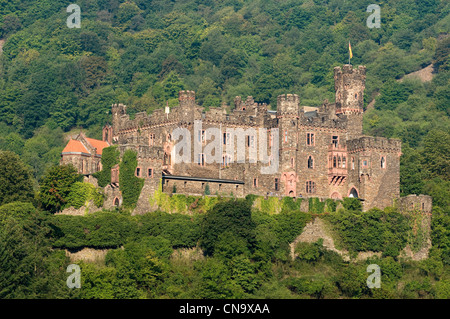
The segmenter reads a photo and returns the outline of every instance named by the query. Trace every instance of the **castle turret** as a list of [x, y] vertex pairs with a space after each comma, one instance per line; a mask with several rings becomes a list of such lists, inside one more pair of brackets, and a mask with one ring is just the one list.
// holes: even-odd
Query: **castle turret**
[[297, 196], [297, 189], [296, 184], [298, 179], [296, 171], [297, 169], [297, 161], [298, 141], [297, 137], [299, 113], [299, 106], [300, 100], [298, 95], [294, 94], [278, 95], [277, 102], [277, 114], [280, 140], [279, 144], [280, 148], [280, 166], [282, 186], [282, 191], [287, 195], [293, 197]]
[[120, 117], [126, 114], [126, 105], [125, 105], [121, 103], [117, 103], [112, 105], [112, 121], [113, 131], [116, 132], [117, 132], [120, 126]]
[[183, 90], [179, 92], [179, 104], [182, 114], [182, 115], [185, 120], [189, 120], [189, 119], [193, 120], [195, 111], [195, 91]]
[[347, 115], [348, 123], [347, 127], [348, 131], [347, 139], [351, 139], [356, 138], [362, 135], [362, 117], [364, 102], [364, 94], [366, 74], [366, 66], [360, 66], [354, 70], [352, 65], [347, 64], [342, 67], [334, 67], [335, 93], [336, 114], [342, 114]]

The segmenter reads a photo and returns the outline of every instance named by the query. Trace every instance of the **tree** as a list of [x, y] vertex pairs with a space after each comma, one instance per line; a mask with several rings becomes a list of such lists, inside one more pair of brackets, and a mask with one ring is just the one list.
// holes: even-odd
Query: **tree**
[[44, 176], [40, 184], [39, 200], [42, 207], [47, 210], [54, 213], [65, 208], [72, 186], [76, 182], [82, 182], [82, 175], [79, 174], [73, 165], [68, 164], [66, 165], [57, 165], [52, 167]]
[[251, 218], [251, 206], [244, 200], [231, 200], [224, 202], [220, 202], [213, 207], [206, 215], [202, 223], [202, 232], [200, 240], [200, 244], [206, 255], [212, 255], [215, 251], [216, 245], [223, 240], [223, 236], [221, 236], [225, 231], [234, 234], [235, 238], [233, 241], [237, 247], [242, 247], [240, 238], [244, 241], [247, 248], [252, 249], [255, 243], [255, 235], [254, 233], [255, 225]]
[[450, 140], [450, 134], [444, 131], [438, 130], [431, 130], [424, 139], [423, 163], [430, 173], [431, 177], [440, 177], [446, 180], [450, 180], [450, 143], [447, 142]]
[[32, 201], [34, 197], [33, 183], [31, 170], [22, 162], [17, 154], [7, 151], [0, 151], [0, 206], [15, 201]]

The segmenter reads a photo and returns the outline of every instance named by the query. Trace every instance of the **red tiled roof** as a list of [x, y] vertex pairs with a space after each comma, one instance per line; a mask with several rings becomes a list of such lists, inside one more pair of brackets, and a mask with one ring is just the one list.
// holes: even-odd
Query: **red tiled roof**
[[79, 152], [85, 153], [89, 153], [87, 149], [85, 147], [80, 141], [72, 139], [70, 139], [68, 143], [64, 149], [63, 149], [62, 153], [68, 153], [72, 152], [81, 153]]
[[103, 148], [108, 147], [110, 146], [108, 142], [95, 139], [85, 137], [86, 141], [93, 147], [97, 149], [97, 154], [102, 155], [102, 152]]

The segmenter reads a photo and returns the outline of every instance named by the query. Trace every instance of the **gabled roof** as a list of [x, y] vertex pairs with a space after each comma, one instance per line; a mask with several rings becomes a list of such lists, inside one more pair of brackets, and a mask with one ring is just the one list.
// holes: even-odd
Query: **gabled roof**
[[[102, 155], [102, 152], [105, 147], [109, 147], [110, 146], [108, 142], [103, 141], [82, 136], [81, 139], [82, 141], [84, 138], [85, 144], [83, 144], [83, 142], [79, 140], [81, 136], [78, 136], [77, 139], [70, 139], [68, 143], [64, 149], [63, 149], [62, 153], [80, 153], [91, 154], [91, 153], [88, 148], [90, 146], [96, 149], [96, 154], [93, 155]], [[85, 146], [86, 143], [88, 143], [88, 147]]]
[[85, 153], [89, 154], [89, 152], [83, 144], [79, 141], [74, 139], [70, 139], [68, 143], [64, 149], [63, 149], [62, 153]]
[[110, 146], [108, 142], [95, 139], [89, 138], [86, 137], [85, 140], [93, 147], [97, 149], [97, 154], [102, 155], [102, 152], [103, 148], [108, 147]]

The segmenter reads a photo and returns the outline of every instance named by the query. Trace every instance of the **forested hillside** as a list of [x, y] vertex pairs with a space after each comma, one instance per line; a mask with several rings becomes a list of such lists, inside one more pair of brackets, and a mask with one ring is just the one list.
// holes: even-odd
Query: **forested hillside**
[[[369, 28], [365, 23], [371, 13], [365, 11], [373, 0], [134, 0], [77, 0], [81, 10], [81, 28], [68, 28], [66, 7], [72, 2], [57, 0], [0, 0], [0, 174], [0, 298], [34, 297], [127, 298], [246, 298], [324, 298], [347, 297], [450, 298], [450, 292], [450, 61], [450, 4], [444, 0], [389, 0], [380, 2], [381, 28]], [[364, 278], [366, 263], [348, 264], [318, 243], [302, 246], [299, 258], [290, 261], [288, 245], [302, 230], [311, 215], [293, 206], [278, 216], [249, 209], [245, 201], [239, 203], [241, 212], [232, 210], [233, 204], [225, 202], [205, 212], [191, 216], [161, 213], [132, 217], [125, 211], [81, 217], [51, 215], [41, 189], [69, 194], [70, 188], [80, 177], [56, 168], [68, 136], [83, 130], [90, 137], [101, 138], [101, 127], [111, 120], [111, 103], [126, 103], [130, 114], [176, 105], [179, 89], [195, 90], [198, 104], [212, 108], [225, 104], [232, 108], [234, 96], [253, 96], [255, 101], [268, 103], [275, 110], [278, 94], [294, 93], [299, 95], [301, 105], [320, 106], [324, 99], [334, 100], [333, 67], [348, 63], [350, 41], [353, 53], [352, 64], [367, 66], [365, 98], [364, 134], [402, 139], [401, 176], [401, 195], [426, 194], [433, 196], [432, 249], [429, 259], [419, 263], [399, 263], [394, 253], [407, 245], [401, 231], [411, 231], [403, 219], [386, 211], [375, 210], [363, 216], [358, 208], [348, 206], [327, 221], [331, 224], [350, 223], [352, 227], [338, 229], [347, 249], [381, 251], [384, 257], [376, 261], [384, 265], [384, 288], [374, 293], [353, 278]], [[78, 249], [83, 247], [112, 249], [103, 265], [84, 264], [83, 292], [68, 291], [65, 286], [65, 267], [68, 262], [63, 252], [52, 249]], [[195, 261], [169, 258], [175, 249], [195, 247], [200, 242], [207, 256]], [[384, 232], [381, 238], [370, 238], [363, 243], [350, 238], [361, 231], [370, 233], [373, 229]], [[407, 75], [431, 65], [433, 71], [430, 81]], [[233, 212], [229, 225], [215, 214], [224, 210], [224, 205]], [[394, 227], [384, 225], [386, 216], [393, 216]], [[241, 235], [233, 237], [225, 231], [228, 226]], [[211, 220], [221, 223], [222, 230], [211, 227]], [[366, 222], [375, 228], [361, 229]], [[249, 228], [239, 228], [243, 219]], [[52, 180], [61, 182], [56, 188]]]

